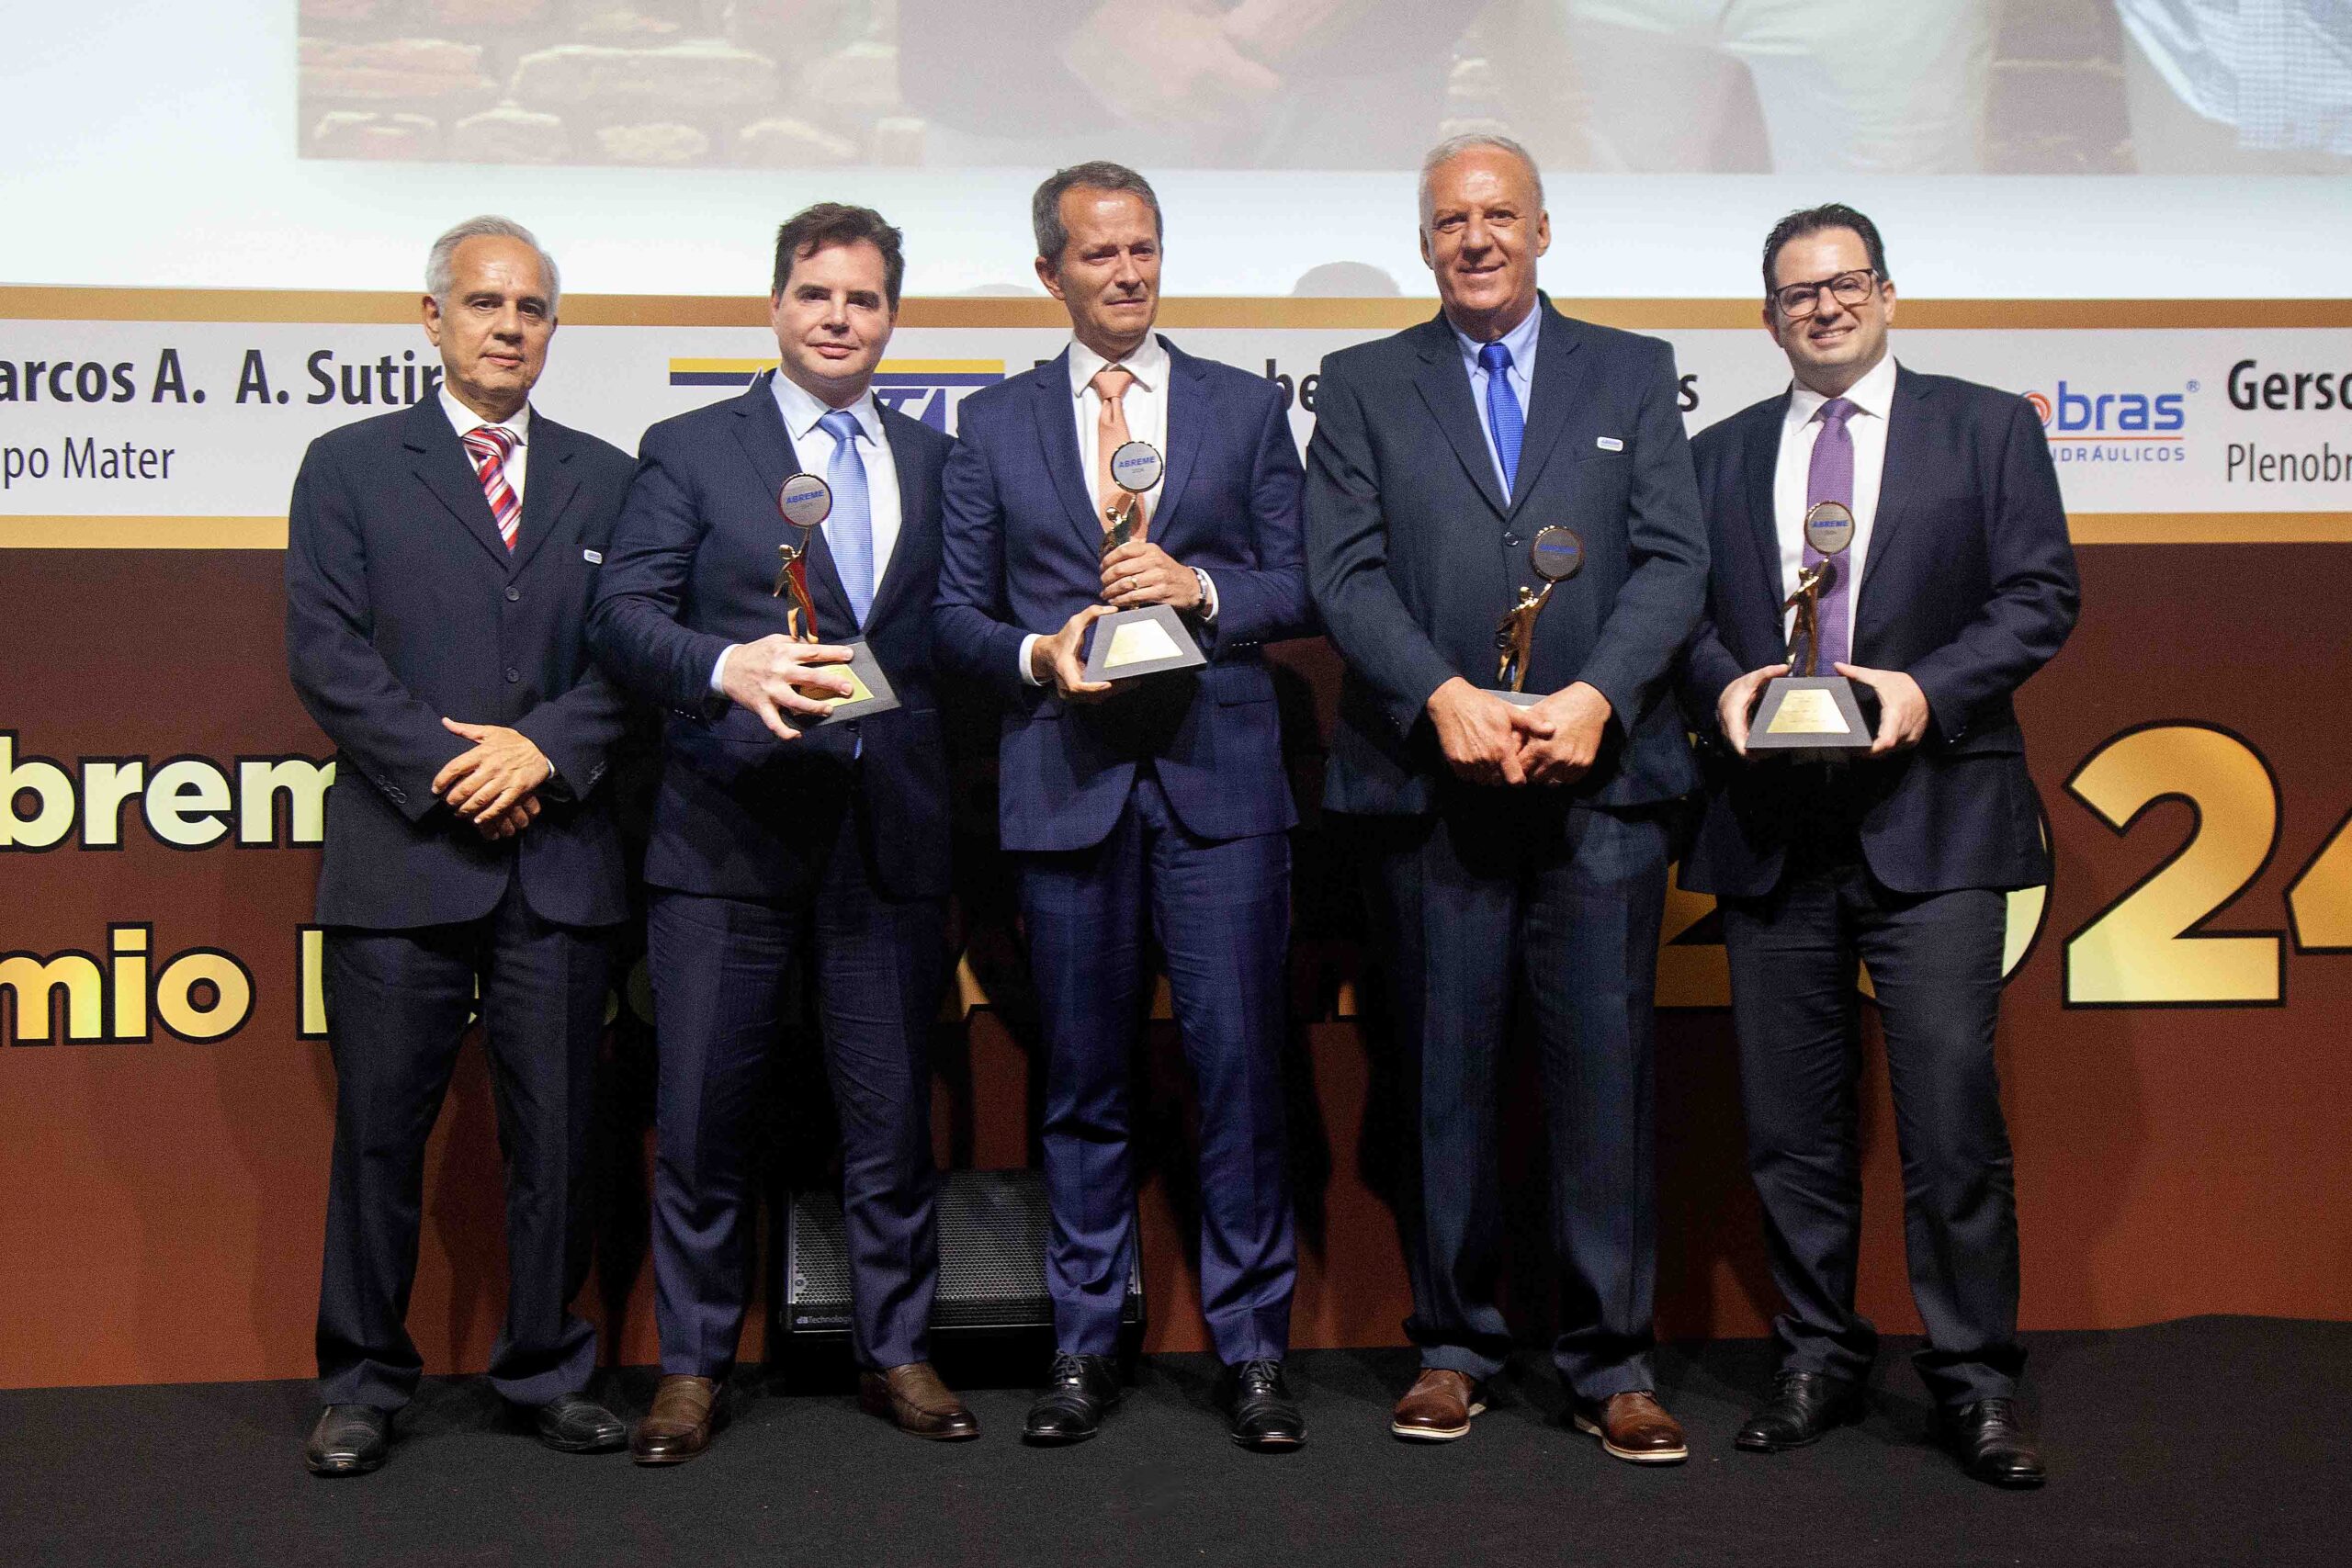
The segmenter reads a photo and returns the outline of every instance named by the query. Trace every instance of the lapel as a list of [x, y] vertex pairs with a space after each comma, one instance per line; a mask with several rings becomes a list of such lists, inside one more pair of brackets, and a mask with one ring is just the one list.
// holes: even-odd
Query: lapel
[[1886, 547], [1918, 487], [1918, 470], [1923, 458], [1922, 423], [1925, 411], [1918, 406], [1927, 393], [1918, 378], [1898, 367], [1894, 394], [1889, 405], [1889, 425], [1880, 488], [1863, 575], [1858, 590], [1866, 589], [1886, 557]]
[[578, 487], [578, 479], [570, 468], [574, 450], [570, 431], [534, 412], [529, 427], [530, 441], [527, 479], [514, 551], [511, 552], [509, 577], [519, 576], [551, 535]]
[[1778, 456], [1791, 394], [1785, 392], [1766, 405], [1746, 432], [1743, 467], [1747, 486], [1747, 513], [1762, 572], [1760, 581], [1770, 605], [1769, 624], [1777, 629], [1781, 622], [1783, 590], [1775, 489]]
[[1103, 526], [1091, 499], [1090, 479], [1083, 473], [1069, 380], [1069, 348], [1034, 374], [1036, 425], [1044, 463], [1091, 559], [1101, 556]]
[[[787, 527], [776, 507], [785, 480], [803, 469], [771, 389], [772, 369], [758, 376], [732, 407], [738, 420], [737, 435], [768, 500], [767, 520], [779, 545]], [[810, 597], [819, 608], [821, 636], [825, 623], [836, 615], [846, 621], [849, 602], [833, 563], [822, 526], [809, 532], [807, 559]]]
[[1508, 516], [1517, 513], [1535, 489], [1536, 482], [1580, 398], [1581, 382], [1590, 368], [1589, 361], [1575, 358], [1580, 344], [1577, 324], [1553, 309], [1547, 297], [1539, 296], [1537, 310], [1544, 312], [1533, 372], [1530, 377], [1530, 405]]
[[498, 531], [481, 484], [437, 395], [412, 405], [401, 434], [415, 476], [490, 556], [503, 574], [511, 570], [513, 558]]
[[1455, 333], [1442, 312], [1420, 329], [1419, 350], [1421, 363], [1414, 378], [1415, 385], [1469, 478], [1498, 519], [1509, 512], [1480, 426]]
[[1201, 362], [1178, 349], [1163, 336], [1159, 341], [1169, 354], [1167, 439], [1169, 444], [1167, 473], [1153, 507], [1147, 536], [1167, 546], [1166, 527], [1176, 513], [1178, 504], [1202, 447], [1208, 410], [1204, 368]]
[[900, 598], [920, 581], [922, 570], [915, 558], [931, 558], [933, 548], [932, 518], [936, 506], [929, 476], [916, 456], [916, 439], [911, 432], [922, 428], [918, 423], [886, 407], [880, 410], [899, 491], [899, 526], [891, 558], [876, 588], [867, 618], [868, 628], [880, 624]]

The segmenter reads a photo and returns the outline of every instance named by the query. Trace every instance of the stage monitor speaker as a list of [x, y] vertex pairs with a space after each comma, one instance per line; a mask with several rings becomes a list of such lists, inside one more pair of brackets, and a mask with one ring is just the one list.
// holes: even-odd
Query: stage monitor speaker
[[[944, 1174], [936, 1207], [941, 1271], [931, 1320], [933, 1334], [1000, 1333], [1052, 1328], [1053, 1313], [1045, 1280], [1045, 1252], [1049, 1224], [1043, 1174], [1034, 1169], [954, 1170]], [[810, 1338], [848, 1336], [851, 1323], [851, 1285], [842, 1213], [837, 1191], [829, 1188], [794, 1192], [786, 1211], [782, 1257], [779, 1325], [790, 1337]], [[1121, 1325], [1127, 1337], [1139, 1334], [1145, 1317], [1139, 1258], [1129, 1273]]]

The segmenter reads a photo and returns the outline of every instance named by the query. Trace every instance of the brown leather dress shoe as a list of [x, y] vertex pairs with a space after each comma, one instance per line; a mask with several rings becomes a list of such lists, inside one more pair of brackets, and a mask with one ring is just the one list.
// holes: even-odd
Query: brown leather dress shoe
[[1471, 1418], [1487, 1409], [1477, 1383], [1464, 1373], [1444, 1369], [1424, 1368], [1410, 1389], [1398, 1400], [1392, 1413], [1391, 1431], [1399, 1438], [1424, 1443], [1455, 1440], [1468, 1434]]
[[632, 1460], [641, 1465], [665, 1465], [684, 1462], [704, 1451], [711, 1441], [718, 1389], [717, 1382], [707, 1378], [673, 1374], [662, 1378], [650, 1409], [637, 1424], [629, 1444]]
[[946, 1387], [929, 1362], [914, 1362], [893, 1367], [883, 1372], [865, 1371], [861, 1374], [860, 1404], [865, 1410], [892, 1422], [899, 1430], [920, 1438], [936, 1440], [964, 1440], [979, 1437], [978, 1420], [959, 1398]]
[[1605, 1451], [1612, 1457], [1638, 1463], [1677, 1463], [1687, 1460], [1689, 1452], [1684, 1433], [1673, 1417], [1658, 1404], [1650, 1390], [1623, 1392], [1597, 1404], [1578, 1399], [1573, 1409], [1573, 1422], [1577, 1430], [1598, 1437]]

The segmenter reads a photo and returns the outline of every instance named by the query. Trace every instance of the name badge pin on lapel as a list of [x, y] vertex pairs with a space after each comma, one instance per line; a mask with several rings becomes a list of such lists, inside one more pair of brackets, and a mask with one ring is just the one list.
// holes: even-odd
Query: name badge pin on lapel
[[593, 564], [602, 564], [604, 558], [602, 552], [594, 549], [583, 549], [582, 554], [583, 559]]
[[1596, 438], [1596, 446], [1600, 450], [1608, 452], [1622, 452], [1624, 445], [1621, 439], [1611, 436], [1601, 436]]

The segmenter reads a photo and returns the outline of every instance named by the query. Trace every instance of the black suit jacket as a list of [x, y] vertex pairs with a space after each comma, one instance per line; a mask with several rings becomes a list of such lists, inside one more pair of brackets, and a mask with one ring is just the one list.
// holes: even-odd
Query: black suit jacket
[[[2011, 694], [2062, 646], [2077, 618], [2079, 586], [2057, 479], [2039, 419], [2021, 397], [1964, 381], [1898, 369], [1880, 491], [1852, 632], [1853, 664], [1906, 671], [1919, 683], [1933, 715], [1925, 742], [1914, 750], [1855, 763], [1841, 787], [1859, 814], [1861, 848], [1872, 875], [1898, 893], [2022, 887], [2046, 881], [2050, 864]], [[1684, 683], [1692, 724], [1719, 741], [1715, 699], [1737, 675], [1786, 658], [1774, 478], [1787, 394], [1732, 414], [1693, 443], [1713, 549], [1707, 618], [1692, 640]], [[1791, 792], [1821, 789], [1817, 774], [1769, 757], [1739, 760], [1711, 745], [1705, 815], [1679, 880], [1686, 888], [1736, 897], [1762, 896], [1779, 883], [1791, 824], [1804, 806]]]
[[940, 475], [953, 440], [886, 407], [881, 413], [900, 490], [900, 529], [862, 631], [855, 625], [822, 530], [812, 535], [808, 580], [824, 640], [866, 640], [901, 704], [896, 710], [806, 729], [793, 741], [777, 740], [752, 713], [710, 693], [709, 673], [724, 648], [785, 631], [789, 599], [772, 594], [785, 531], [777, 499], [785, 479], [802, 469], [770, 389], [771, 370], [741, 395], [651, 426], [613, 540], [590, 630], [597, 656], [627, 689], [667, 709], [664, 761], [644, 871], [649, 884], [692, 893], [755, 899], [799, 897], [813, 892], [855, 785], [869, 802], [867, 854], [882, 891], [894, 897], [944, 896], [948, 886], [948, 786], [944, 739], [934, 692], [930, 620], [940, 560]]
[[1328, 631], [1346, 660], [1327, 781], [1326, 806], [1352, 813], [1418, 814], [1433, 810], [1449, 771], [1424, 708], [1430, 693], [1457, 673], [1479, 687], [1496, 687], [1496, 631], [1521, 585], [1535, 583], [1527, 551], [1534, 533], [1551, 524], [1574, 528], [1585, 544], [1582, 570], [1558, 585], [1538, 621], [1525, 689], [1548, 693], [1584, 680], [1608, 697], [1615, 715], [1600, 759], [1570, 793], [1594, 804], [1623, 807], [1673, 799], [1693, 788], [1697, 775], [1667, 677], [1700, 615], [1708, 560], [1671, 349], [1662, 342], [1566, 318], [1544, 301], [1514, 496], [1502, 497], [1454, 333], [1443, 317], [1324, 360], [1306, 497], [1310, 586]]
[[[490, 912], [517, 874], [532, 909], [548, 920], [586, 927], [626, 917], [623, 845], [597, 789], [624, 722], [625, 701], [590, 662], [583, 631], [599, 565], [628, 482], [628, 457], [607, 444], [533, 412], [523, 510], [514, 550], [502, 542], [479, 480], [437, 397], [322, 434], [306, 451], [288, 509], [287, 649], [291, 680], [304, 705], [337, 748], [336, 779], [329, 793], [316, 919], [324, 923], [391, 930], [470, 919]], [[530, 738], [556, 767], [538, 818], [515, 838], [490, 843], [435, 798], [430, 784], [441, 768], [472, 744], [442, 727], [441, 717], [512, 727]]]

